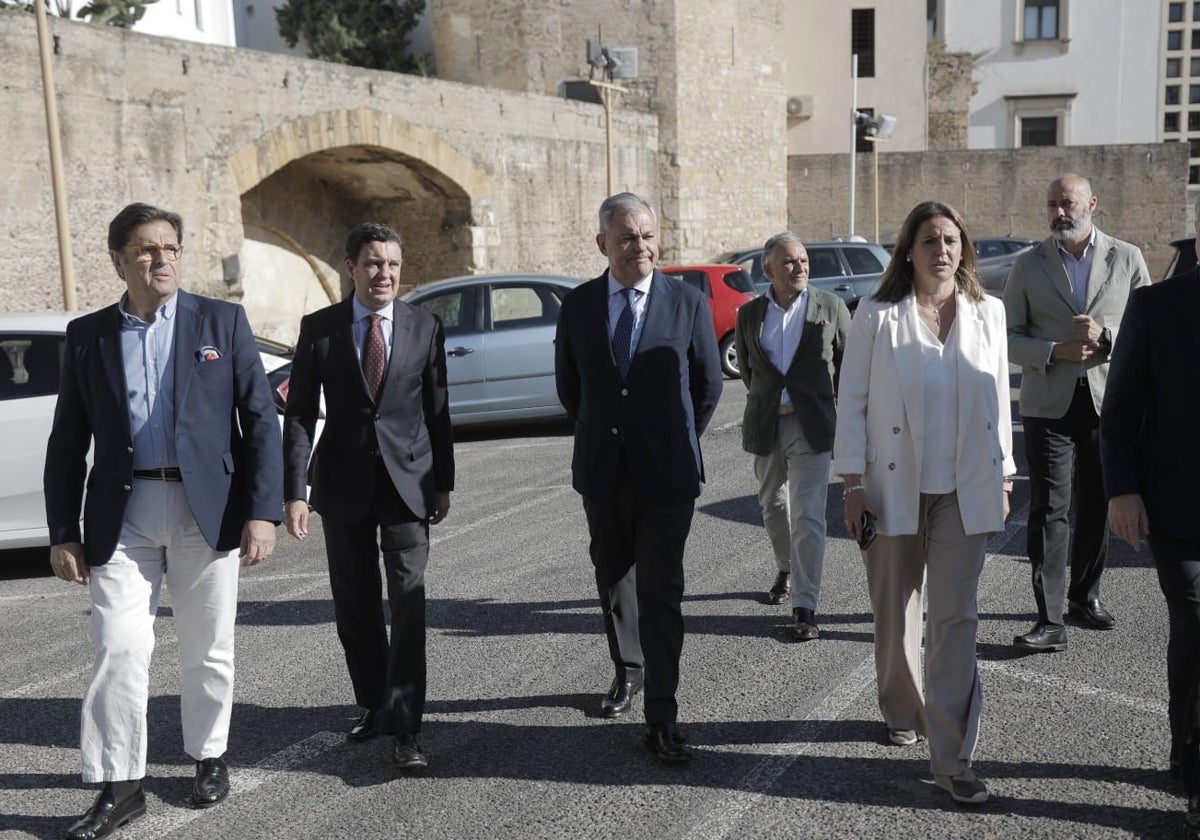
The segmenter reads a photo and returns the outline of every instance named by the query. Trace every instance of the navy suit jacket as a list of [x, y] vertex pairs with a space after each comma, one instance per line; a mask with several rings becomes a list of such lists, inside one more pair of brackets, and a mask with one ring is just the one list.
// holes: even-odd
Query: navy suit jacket
[[[175, 445], [186, 494], [193, 515], [210, 547], [225, 552], [238, 546], [246, 519], [280, 522], [282, 509], [282, 472], [279, 421], [257, 347], [242, 306], [180, 292], [178, 298], [172, 357], [175, 379]], [[104, 565], [114, 553], [131, 488], [134, 458], [121, 338], [121, 315], [116, 304], [73, 320], [68, 326], [58, 400], [48, 444], [43, 484], [51, 544], [82, 542], [89, 566]], [[201, 361], [199, 349], [214, 346], [220, 355], [215, 361]], [[86, 501], [84, 505], [86, 459], [89, 445], [93, 445], [94, 464], [86, 479]], [[81, 503], [84, 515], [82, 539], [79, 526]]]
[[1200, 352], [1200, 335], [1193, 324], [1200, 307], [1200, 269], [1196, 269], [1131, 293], [1113, 348], [1100, 422], [1100, 452], [1107, 497], [1139, 493], [1145, 505], [1151, 534], [1195, 540], [1200, 497], [1195, 478], [1200, 472], [1200, 440], [1194, 427], [1200, 411], [1200, 368], [1195, 361]]
[[709, 308], [702, 293], [655, 270], [641, 333], [626, 379], [622, 380], [613, 357], [607, 324], [608, 310], [607, 273], [568, 292], [560, 312], [555, 345], [557, 390], [561, 402], [575, 422], [575, 441], [572, 468], [574, 489], [587, 498], [605, 498], [615, 490], [621, 452], [635, 497], [668, 504], [689, 501], [700, 495], [704, 474], [699, 438], [715, 411], [722, 389], [723, 380]]
[[[358, 522], [370, 512], [378, 461], [381, 457], [396, 490], [412, 514], [423, 520], [433, 512], [436, 491], [453, 491], [455, 475], [443, 332], [440, 321], [428, 312], [403, 301], [394, 300], [392, 348], [378, 403], [367, 388], [354, 338], [352, 297], [303, 317], [291, 375], [285, 421], [286, 494], [289, 501], [306, 499], [306, 474], [312, 485], [311, 505], [323, 516], [341, 522]], [[325, 396], [326, 422], [310, 464], [309, 459], [322, 388]]]

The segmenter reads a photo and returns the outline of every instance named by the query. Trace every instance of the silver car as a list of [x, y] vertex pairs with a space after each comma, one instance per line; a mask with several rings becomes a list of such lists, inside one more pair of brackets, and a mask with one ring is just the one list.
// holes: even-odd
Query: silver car
[[456, 426], [514, 420], [565, 418], [566, 413], [558, 399], [554, 374], [554, 339], [561, 302], [567, 293], [581, 283], [580, 279], [561, 276], [523, 275], [477, 275], [442, 280], [416, 287], [401, 297], [441, 318], [445, 333], [451, 421]]

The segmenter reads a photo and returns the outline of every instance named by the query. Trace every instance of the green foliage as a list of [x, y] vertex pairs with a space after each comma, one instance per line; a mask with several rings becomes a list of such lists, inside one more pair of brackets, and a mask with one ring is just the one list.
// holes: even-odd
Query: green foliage
[[93, 23], [105, 24], [122, 28], [131, 28], [145, 15], [145, 7], [159, 0], [92, 0], [89, 4], [80, 9], [77, 14], [77, 18], [86, 19]]
[[276, 12], [280, 35], [294, 48], [302, 37], [309, 49], [309, 57], [367, 68], [406, 73], [422, 72], [424, 56], [411, 56], [405, 51], [406, 36], [416, 25], [419, 16], [425, 8], [425, 0], [287, 0]]

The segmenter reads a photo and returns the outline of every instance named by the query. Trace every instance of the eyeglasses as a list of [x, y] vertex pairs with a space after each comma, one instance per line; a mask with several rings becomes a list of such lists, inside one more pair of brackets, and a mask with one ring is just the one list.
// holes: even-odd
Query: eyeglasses
[[149, 245], [131, 246], [125, 249], [126, 253], [130, 255], [135, 261], [145, 263], [154, 262], [157, 255], [161, 252], [163, 259], [169, 262], [175, 262], [179, 260], [183, 252], [183, 246], [178, 244], [172, 244], [161, 246]]

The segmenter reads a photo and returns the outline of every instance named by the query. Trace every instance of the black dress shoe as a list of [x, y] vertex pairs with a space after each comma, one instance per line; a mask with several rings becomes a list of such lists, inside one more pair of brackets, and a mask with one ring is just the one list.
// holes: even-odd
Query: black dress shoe
[[206, 808], [214, 806], [224, 800], [229, 792], [229, 780], [228, 769], [223, 757], [206, 758], [196, 763], [196, 773], [191, 798], [192, 805], [196, 808]]
[[1013, 643], [1018, 648], [1042, 652], [1055, 652], [1065, 650], [1067, 646], [1066, 630], [1064, 626], [1042, 622], [1038, 622], [1029, 633], [1016, 636]]
[[378, 720], [379, 714], [377, 710], [368, 710], [356, 721], [347, 734], [347, 740], [354, 742], [364, 742], [375, 738], [378, 734]]
[[393, 766], [401, 770], [415, 770], [422, 769], [428, 766], [428, 760], [422, 752], [418, 736], [414, 734], [396, 735], [393, 742], [392, 757]]
[[650, 724], [646, 737], [646, 745], [649, 751], [662, 763], [670, 765], [682, 765], [690, 763], [693, 758], [693, 754], [689, 748], [685, 746], [683, 738], [678, 732], [674, 723]]
[[118, 801], [113, 792], [112, 783], [106, 783], [91, 807], [87, 812], [68, 827], [64, 834], [65, 840], [95, 840], [144, 815], [146, 811], [144, 792], [139, 782], [135, 791]]
[[790, 594], [790, 576], [789, 572], [781, 572], [777, 573], [775, 581], [772, 587], [767, 594], [767, 603], [773, 605], [778, 605], [784, 603], [788, 598]]
[[1115, 619], [1099, 599], [1090, 599], [1084, 603], [1069, 601], [1067, 615], [1076, 622], [1091, 629], [1102, 630], [1112, 629], [1115, 623]]
[[600, 708], [601, 716], [608, 719], [616, 718], [629, 710], [633, 696], [642, 689], [643, 682], [640, 677], [633, 680], [623, 680], [618, 676], [613, 682], [607, 694], [601, 699]]
[[819, 629], [813, 611], [803, 608], [793, 608], [794, 621], [792, 629], [794, 638], [799, 641], [808, 641], [817, 639], [819, 635]]

